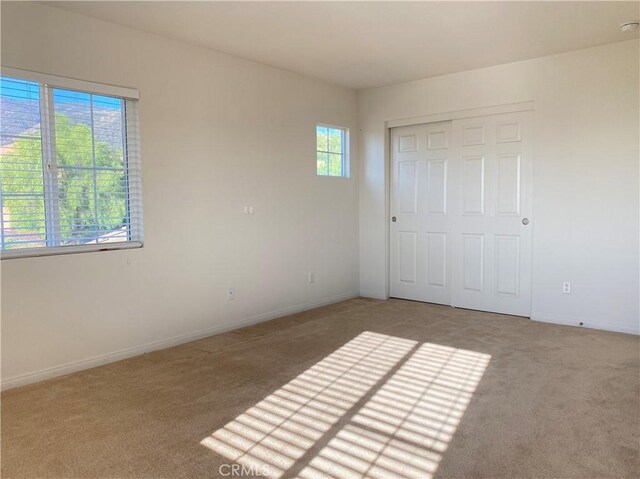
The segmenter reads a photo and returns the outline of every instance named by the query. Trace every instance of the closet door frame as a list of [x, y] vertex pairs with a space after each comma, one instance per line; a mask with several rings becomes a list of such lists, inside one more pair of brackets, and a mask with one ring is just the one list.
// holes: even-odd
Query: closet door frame
[[[533, 101], [525, 101], [525, 102], [497, 105], [479, 108], [436, 113], [420, 116], [388, 120], [385, 123], [385, 244], [385, 299], [391, 298], [391, 232], [392, 202], [391, 187], [393, 162], [392, 161], [392, 128], [430, 123], [459, 120], [476, 117], [496, 115], [507, 113], [532, 112], [529, 116], [528, 129], [528, 136], [529, 142], [528, 151], [530, 167], [529, 178], [529, 199], [530, 205], [527, 218], [531, 229], [531, 247], [530, 252], [532, 261], [534, 253], [533, 239], [535, 228], [533, 200], [534, 185], [535, 181], [533, 173], [534, 149], [534, 141], [535, 105]], [[527, 282], [532, 285], [532, 278], [528, 277]], [[533, 268], [530, 268], [530, 277], [533, 273]], [[529, 303], [529, 312], [532, 307]]]

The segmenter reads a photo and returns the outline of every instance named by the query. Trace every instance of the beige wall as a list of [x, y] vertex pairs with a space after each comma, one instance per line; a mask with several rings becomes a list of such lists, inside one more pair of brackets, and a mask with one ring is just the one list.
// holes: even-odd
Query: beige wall
[[[2, 261], [2, 385], [10, 386], [93, 365], [357, 294], [380, 297], [387, 296], [385, 120], [531, 100], [535, 101], [534, 244], [533, 314], [536, 319], [638, 333], [638, 41], [633, 41], [554, 56], [375, 89], [355, 92], [305, 77], [36, 4], [2, 2], [2, 65], [138, 88], [140, 96], [145, 219], [145, 249]], [[362, 133], [352, 137], [352, 179], [316, 178], [314, 168], [315, 122], [343, 125]], [[572, 295], [561, 295], [561, 281], [572, 281]], [[227, 286], [236, 287], [236, 301], [224, 301]], [[255, 217], [241, 214], [245, 204], [256, 208]], [[316, 284], [306, 283], [308, 271], [316, 272]]]
[[[598, 328], [639, 333], [639, 208], [638, 184], [639, 176], [639, 48], [637, 40], [553, 56], [368, 90], [359, 92], [359, 114], [361, 163], [360, 200], [360, 285], [363, 296], [387, 297], [387, 213], [388, 170], [385, 158], [385, 121], [431, 114], [526, 101], [535, 101], [533, 229], [533, 277], [532, 318], [540, 320]], [[562, 281], [572, 282], [571, 295], [562, 294]]]
[[[2, 65], [140, 89], [145, 237], [144, 249], [2, 261], [2, 381], [5, 386], [37, 379], [225, 329], [358, 294], [358, 247], [357, 166], [352, 164], [352, 179], [320, 178], [315, 175], [315, 122], [347, 126], [356, 134], [356, 96], [353, 91], [280, 70], [36, 4], [2, 2]], [[225, 301], [225, 288], [236, 287], [236, 300]], [[357, 159], [357, 138], [352, 135], [352, 162]], [[244, 205], [254, 205], [255, 216], [243, 215]], [[316, 272], [316, 282], [308, 285], [307, 272]]]

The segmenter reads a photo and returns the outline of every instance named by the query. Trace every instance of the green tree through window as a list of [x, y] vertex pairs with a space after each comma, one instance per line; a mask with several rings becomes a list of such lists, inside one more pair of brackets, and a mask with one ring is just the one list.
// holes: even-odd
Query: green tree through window
[[[115, 148], [102, 141], [92, 142], [92, 130], [86, 125], [72, 123], [68, 116], [57, 113], [55, 117], [59, 215], [61, 238], [63, 244], [85, 243], [105, 232], [118, 229], [126, 224], [126, 179], [122, 148]], [[3, 211], [11, 226], [11, 233], [6, 234], [5, 247], [34, 246], [33, 242], [45, 242], [45, 207], [43, 185], [43, 170], [41, 156], [41, 141], [39, 132], [31, 137], [18, 138], [12, 145], [5, 148], [0, 165], [0, 177], [13, 180], [3, 182]], [[96, 170], [93, 167], [93, 151], [95, 147]]]
[[317, 159], [317, 175], [322, 176], [346, 176], [346, 141], [348, 133], [346, 129], [326, 126], [322, 125], [317, 125], [316, 131], [317, 145], [316, 149]]
[[137, 130], [137, 104], [127, 99], [49, 87], [32, 81], [1, 77], [0, 89], [0, 159], [1, 249], [5, 251], [34, 248], [126, 242], [141, 246], [142, 230], [139, 152]]
[[[92, 130], [85, 125], [72, 123], [66, 115], [56, 113], [55, 118], [56, 140], [56, 156], [58, 176], [58, 195], [61, 239], [64, 244], [82, 243], [109, 231], [121, 228], [126, 222], [126, 179], [122, 148], [111, 147], [108, 143], [99, 141], [92, 142]], [[92, 166], [95, 149], [95, 168]]]

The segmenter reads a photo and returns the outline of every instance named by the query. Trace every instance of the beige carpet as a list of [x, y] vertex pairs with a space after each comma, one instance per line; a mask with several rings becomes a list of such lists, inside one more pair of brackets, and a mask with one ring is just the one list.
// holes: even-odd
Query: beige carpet
[[3, 393], [2, 398], [2, 477], [150, 478], [245, 477], [319, 477], [504, 478], [639, 478], [639, 341], [635, 336], [544, 324], [525, 319], [397, 300], [383, 301], [356, 299]]

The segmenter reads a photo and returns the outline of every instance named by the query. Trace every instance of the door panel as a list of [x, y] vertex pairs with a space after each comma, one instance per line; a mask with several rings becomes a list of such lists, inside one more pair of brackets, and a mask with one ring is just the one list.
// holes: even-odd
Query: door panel
[[418, 148], [418, 138], [416, 134], [407, 134], [399, 136], [399, 144], [398, 151], [401, 153], [412, 152], [416, 152]]
[[451, 208], [448, 192], [448, 183], [450, 174], [449, 157], [451, 138], [451, 122], [428, 124], [393, 129], [392, 141], [393, 172], [392, 177], [392, 211], [397, 221], [391, 224], [391, 295], [395, 297], [444, 304], [451, 304], [450, 267], [449, 255], [451, 223], [447, 216]]
[[462, 170], [463, 174], [462, 179], [462, 215], [480, 215], [484, 214], [484, 156], [471, 156], [462, 158], [463, 165]]
[[476, 234], [464, 234], [462, 238], [462, 282], [463, 288], [467, 291], [471, 291], [482, 292], [484, 280], [484, 236]]
[[[531, 218], [531, 164], [528, 139], [529, 133], [529, 113], [512, 113], [453, 121], [452, 127], [453, 161], [459, 157], [463, 163], [462, 202], [461, 213], [452, 226], [452, 306], [525, 316], [530, 316], [531, 260], [531, 224], [522, 224], [523, 217]], [[483, 158], [481, 175], [478, 161], [474, 164], [474, 158]], [[469, 141], [469, 131], [474, 132], [476, 141]], [[483, 241], [476, 240], [471, 248], [471, 238], [482, 237]], [[477, 186], [480, 180], [483, 187]]]
[[484, 125], [480, 124], [475, 124], [471, 123], [464, 126], [462, 130], [462, 146], [468, 146], [483, 145], [485, 142], [485, 136]]
[[428, 160], [427, 165], [426, 205], [428, 214], [446, 214], [446, 198], [447, 190], [446, 186], [447, 170], [447, 159], [438, 159], [436, 160]]
[[399, 179], [398, 185], [399, 189], [399, 212], [406, 214], [416, 214], [417, 198], [417, 161], [403, 161], [399, 163], [398, 171]]
[[438, 129], [426, 132], [428, 136], [427, 149], [429, 150], [444, 149], [448, 149], [448, 128], [444, 128], [442, 129]]
[[447, 233], [427, 233], [426, 237], [427, 253], [427, 262], [426, 266], [427, 276], [427, 284], [431, 286], [446, 287], [447, 255]]
[[519, 216], [520, 212], [520, 154], [502, 154], [497, 156], [497, 196], [496, 215], [512, 215]]
[[399, 271], [399, 280], [402, 282], [415, 284], [416, 280], [417, 246], [417, 232], [411, 232], [401, 231], [399, 234], [399, 239], [398, 243], [399, 249], [398, 253], [400, 266]]
[[497, 130], [496, 143], [517, 142], [521, 141], [521, 119], [514, 119], [512, 120], [503, 120], [497, 122]]
[[520, 112], [397, 128], [392, 129], [392, 167], [391, 214], [397, 218], [391, 225], [391, 296], [444, 304], [460, 307], [526, 316], [530, 315], [531, 261], [531, 224], [522, 224], [523, 217], [531, 218], [531, 196], [530, 113]]
[[496, 235], [495, 240], [496, 272], [496, 294], [506, 294], [516, 296], [519, 294], [519, 274], [520, 252], [519, 247], [520, 237], [509, 235]]

